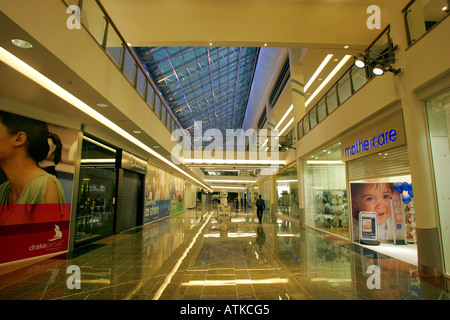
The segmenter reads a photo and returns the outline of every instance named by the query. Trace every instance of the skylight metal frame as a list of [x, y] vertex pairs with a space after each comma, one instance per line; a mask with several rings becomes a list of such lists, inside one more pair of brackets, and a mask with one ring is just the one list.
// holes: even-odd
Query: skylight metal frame
[[213, 128], [218, 129], [225, 134], [226, 129], [240, 129], [244, 119], [260, 48], [246, 47], [210, 47], [138, 47], [134, 48], [137, 55], [145, 66], [164, 97], [183, 127], [193, 134], [195, 121], [202, 121], [202, 132]]

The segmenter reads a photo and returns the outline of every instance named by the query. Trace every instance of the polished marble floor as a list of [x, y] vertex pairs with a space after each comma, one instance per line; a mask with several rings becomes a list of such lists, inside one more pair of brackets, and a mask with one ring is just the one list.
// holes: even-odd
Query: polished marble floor
[[[0, 275], [0, 300], [218, 300], [416, 300], [449, 300], [449, 292], [444, 279], [420, 274], [415, 266], [331, 235], [309, 228], [297, 226], [278, 215], [265, 213], [262, 224], [258, 222], [255, 211], [250, 209], [232, 211], [230, 216], [218, 216], [216, 211], [201, 213], [194, 210], [149, 224], [99, 241], [79, 249], [69, 255], [58, 256]], [[68, 266], [78, 266], [80, 270], [80, 288], [69, 289], [67, 282], [72, 273], [67, 274]], [[372, 268], [380, 273], [366, 272]]]

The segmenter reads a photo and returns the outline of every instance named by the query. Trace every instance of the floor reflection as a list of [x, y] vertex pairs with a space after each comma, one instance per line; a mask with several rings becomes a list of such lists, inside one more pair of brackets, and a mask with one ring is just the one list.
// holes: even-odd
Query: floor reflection
[[[261, 225], [252, 209], [242, 209], [227, 215], [219, 215], [214, 211], [203, 215], [194, 210], [178, 215], [99, 241], [72, 253], [43, 261], [30, 266], [0, 275], [0, 299], [46, 300], [51, 299], [86, 300], [140, 300], [144, 299], [165, 300], [214, 300], [321, 300], [325, 299], [362, 300], [449, 299], [448, 292], [443, 282], [431, 284], [428, 278], [419, 274], [417, 267], [344, 240], [312, 229], [299, 227], [277, 216], [265, 214]], [[79, 266], [81, 273], [80, 289], [69, 289], [67, 269], [71, 265]]]

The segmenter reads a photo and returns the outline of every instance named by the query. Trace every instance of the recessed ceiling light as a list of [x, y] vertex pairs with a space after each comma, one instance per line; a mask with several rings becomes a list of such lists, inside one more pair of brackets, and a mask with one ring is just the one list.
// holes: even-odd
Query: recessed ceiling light
[[140, 134], [142, 132], [138, 130], [134, 130], [133, 133], [138, 134]]
[[448, 8], [449, 7], [445, 6], [442, 8], [442, 11], [446, 11]]
[[11, 43], [16, 46], [24, 49], [28, 49], [33, 48], [33, 45], [29, 42], [25, 40], [19, 39], [13, 39], [12, 38]]
[[154, 145], [156, 146], [152, 146], [156, 149], [160, 148], [160, 146], [158, 145]]
[[345, 47], [344, 45], [344, 49], [349, 49], [349, 46], [347, 44]]
[[212, 46], [212, 43], [209, 43], [210, 46]]
[[338, 62], [339, 60], [337, 57], [335, 60], [334, 58], [334, 62]]
[[265, 43], [264, 46], [267, 47], [267, 43]]
[[108, 107], [108, 105], [104, 103], [97, 103], [97, 106], [103, 108], [104, 108]]

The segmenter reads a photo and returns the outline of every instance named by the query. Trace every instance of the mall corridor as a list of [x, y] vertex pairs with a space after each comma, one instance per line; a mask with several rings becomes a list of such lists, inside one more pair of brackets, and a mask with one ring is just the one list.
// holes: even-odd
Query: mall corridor
[[[214, 207], [203, 213], [192, 210], [157, 221], [98, 241], [78, 249], [71, 254], [58, 256], [0, 275], [0, 300], [7, 300], [417, 300], [448, 300], [448, 294], [437, 279], [420, 276], [416, 266], [350, 242], [336, 236], [305, 227], [299, 227], [283, 219], [283, 215], [264, 214], [262, 224], [258, 222], [255, 208], [233, 209], [230, 215], [218, 215]], [[80, 268], [79, 290], [72, 281], [71, 265]]]

